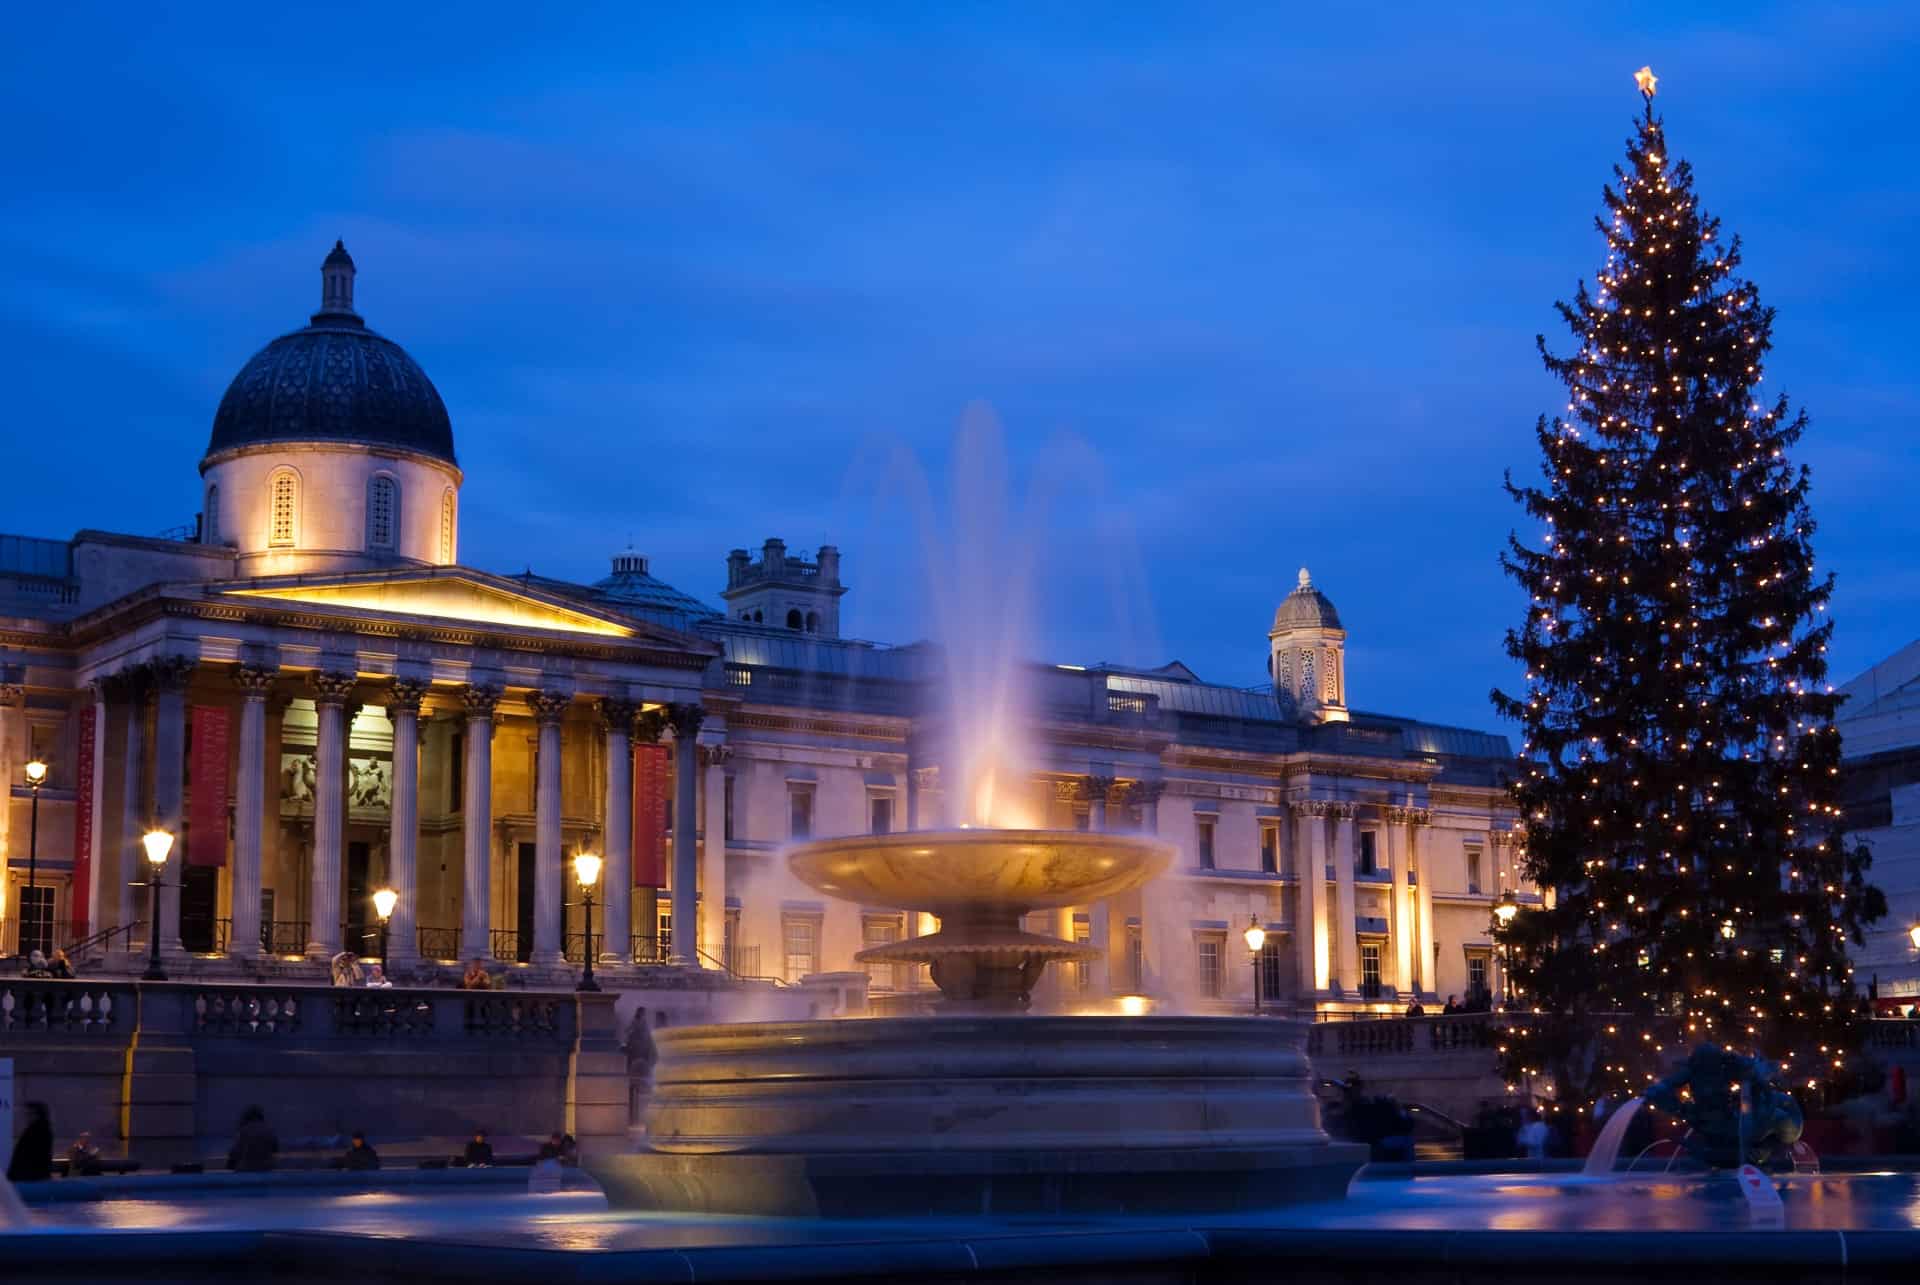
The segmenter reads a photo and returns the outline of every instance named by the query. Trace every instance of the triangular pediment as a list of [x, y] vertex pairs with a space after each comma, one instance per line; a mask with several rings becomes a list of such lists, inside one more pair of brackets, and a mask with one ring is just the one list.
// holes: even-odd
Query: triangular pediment
[[314, 606], [458, 622], [497, 628], [538, 630], [613, 638], [638, 638], [644, 634], [632, 624], [526, 590], [507, 581], [461, 569], [438, 569], [427, 572], [406, 572], [256, 581], [219, 587], [223, 595]]

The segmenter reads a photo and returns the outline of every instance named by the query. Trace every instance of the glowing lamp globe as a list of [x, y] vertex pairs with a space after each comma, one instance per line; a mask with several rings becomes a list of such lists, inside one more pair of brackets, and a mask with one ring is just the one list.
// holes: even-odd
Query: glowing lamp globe
[[25, 776], [30, 786], [37, 788], [44, 783], [48, 773], [48, 765], [42, 760], [34, 759], [24, 765]]
[[143, 835], [142, 842], [148, 862], [156, 869], [165, 865], [169, 857], [175, 838], [170, 832], [156, 828]]
[[381, 888], [372, 895], [372, 900], [377, 914], [381, 921], [385, 922], [390, 918], [397, 904], [398, 898], [398, 892], [391, 888]]
[[602, 859], [597, 853], [581, 852], [574, 857], [573, 862], [577, 880], [582, 888], [591, 888], [598, 882], [603, 864]]
[[1250, 952], [1258, 954], [1264, 946], [1267, 933], [1255, 917], [1243, 933], [1244, 939]]
[[1501, 898], [1496, 902], [1493, 911], [1495, 917], [1502, 926], [1508, 925], [1518, 912], [1519, 906], [1511, 891], [1502, 894]]

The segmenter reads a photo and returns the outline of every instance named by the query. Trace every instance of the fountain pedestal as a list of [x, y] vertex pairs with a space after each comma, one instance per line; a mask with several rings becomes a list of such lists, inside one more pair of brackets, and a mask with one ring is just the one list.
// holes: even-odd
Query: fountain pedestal
[[793, 851], [790, 868], [812, 887], [858, 904], [931, 911], [942, 919], [940, 932], [864, 951], [862, 961], [928, 961], [943, 998], [939, 1017], [705, 1026], [658, 1032], [646, 1151], [591, 1165], [614, 1207], [776, 1215], [864, 1216], [921, 1214], [1194, 1212], [1248, 1210], [1294, 1201], [1338, 1198], [1368, 1153], [1364, 1145], [1331, 1142], [1321, 1128], [1301, 1026], [1277, 1019], [1192, 1017], [1031, 1017], [1021, 1015], [1047, 961], [1095, 956], [1093, 949], [1020, 930], [1025, 911], [1088, 904], [1141, 885], [1169, 864], [1172, 848], [1146, 837], [1074, 832], [967, 830], [822, 841]]

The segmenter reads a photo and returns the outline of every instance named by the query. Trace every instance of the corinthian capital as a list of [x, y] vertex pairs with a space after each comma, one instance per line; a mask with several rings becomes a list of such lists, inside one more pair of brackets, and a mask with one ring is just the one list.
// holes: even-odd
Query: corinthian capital
[[351, 672], [335, 671], [314, 671], [308, 675], [315, 705], [344, 705], [351, 696], [357, 684], [357, 675]]
[[676, 739], [690, 739], [697, 734], [704, 721], [705, 713], [703, 706], [696, 702], [669, 704], [667, 717]]
[[242, 663], [234, 666], [231, 672], [231, 680], [247, 701], [265, 701], [271, 692], [278, 677], [278, 667]]
[[540, 724], [557, 724], [563, 719], [572, 701], [572, 692], [555, 689], [543, 689], [530, 694], [528, 702]]
[[731, 760], [734, 752], [730, 746], [723, 743], [698, 746], [698, 753], [702, 767], [722, 766]]
[[390, 683], [387, 707], [390, 720], [395, 714], [405, 713], [417, 716], [431, 684], [427, 680], [397, 677]]
[[502, 696], [502, 688], [496, 684], [468, 682], [457, 690], [469, 721], [490, 720]]
[[638, 707], [634, 702], [612, 698], [602, 698], [595, 703], [595, 712], [598, 723], [603, 731], [631, 734]]
[[192, 657], [174, 655], [160, 657], [148, 663], [148, 671], [150, 680], [156, 689], [163, 692], [184, 692], [190, 683], [198, 662]]

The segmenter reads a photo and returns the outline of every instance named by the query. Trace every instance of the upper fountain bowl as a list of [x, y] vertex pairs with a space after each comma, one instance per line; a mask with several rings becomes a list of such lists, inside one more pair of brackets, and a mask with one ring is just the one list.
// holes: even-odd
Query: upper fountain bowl
[[789, 853], [790, 868], [803, 882], [834, 897], [866, 905], [930, 912], [942, 918], [988, 910], [1021, 911], [1086, 905], [1145, 884], [1171, 865], [1174, 849], [1168, 844], [1149, 837], [1095, 832], [983, 829], [924, 831], [820, 840], [799, 846]]

